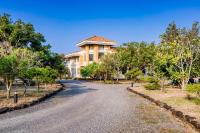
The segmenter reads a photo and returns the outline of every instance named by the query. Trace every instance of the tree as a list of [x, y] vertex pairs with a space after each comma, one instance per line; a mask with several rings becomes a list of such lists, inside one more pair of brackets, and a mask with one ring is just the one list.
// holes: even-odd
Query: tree
[[91, 79], [95, 78], [96, 72], [96, 71], [98, 64], [94, 62], [90, 64], [80, 69], [82, 70], [80, 70], [82, 77], [86, 78], [87, 77], [93, 78]]
[[37, 60], [38, 56], [37, 52], [34, 52], [26, 48], [18, 48], [13, 50], [12, 55], [14, 55], [16, 57], [18, 64], [18, 69], [17, 67], [18, 73], [18, 78], [19, 78], [23, 81], [25, 86], [23, 87], [25, 87], [24, 92], [24, 96], [26, 93], [27, 86], [31, 79], [32, 80], [34, 77], [34, 70], [33, 68], [37, 66], [38, 62]]
[[80, 69], [80, 72], [82, 77], [86, 78], [90, 76], [90, 69], [89, 71], [88, 67], [84, 67]]
[[200, 52], [200, 42], [198, 34], [199, 34], [199, 27], [198, 23], [193, 23], [192, 28], [193, 29], [186, 30], [185, 28], [179, 29], [174, 30], [174, 28], [170, 28], [171, 26], [170, 24], [167, 30], [172, 30], [170, 33], [174, 31], [176, 31], [176, 37], [172, 37], [171, 39], [167, 39], [164, 37], [162, 37], [166, 34], [165, 32], [163, 36], [161, 36], [162, 41], [161, 46], [165, 52], [166, 54], [166, 56], [165, 56], [170, 64], [171, 64], [168, 69], [170, 73], [172, 78], [179, 81], [181, 88], [184, 90], [186, 86], [191, 75], [192, 70], [194, 62], [197, 60], [198, 60]]
[[166, 33], [163, 33], [160, 37], [162, 38], [161, 43], [172, 43], [179, 38], [180, 34], [180, 32], [175, 23], [176, 22], [173, 22], [169, 24], [165, 32]]
[[[26, 23], [19, 19], [16, 21], [12, 21], [9, 14], [0, 15], [0, 75], [4, 80], [7, 90], [7, 97], [10, 98], [10, 92], [13, 81], [16, 77], [21, 79], [25, 82], [27, 79], [30, 80], [34, 78], [37, 79], [38, 85], [38, 89], [39, 91], [39, 86], [41, 82], [46, 84], [54, 81], [57, 77], [59, 71], [60, 77], [67, 72], [64, 65], [64, 56], [58, 54], [51, 51], [51, 45], [44, 45], [45, 40], [43, 35], [35, 31], [34, 26], [30, 23]], [[25, 87], [24, 94], [27, 92]]]
[[116, 61], [115, 55], [112, 53], [108, 53], [101, 59], [101, 63], [103, 67], [101, 69], [105, 70], [104, 71], [104, 78], [105, 80], [112, 79], [116, 76], [117, 76], [117, 70], [116, 72], [117, 66], [117, 65], [115, 61]]
[[47, 66], [48, 67], [43, 68], [45, 67], [37, 67], [33, 69], [34, 77], [36, 78], [38, 86], [38, 91], [39, 93], [40, 83], [44, 83], [45, 85], [45, 90], [47, 87], [47, 83], [51, 83], [54, 82], [58, 75], [58, 72], [54, 69], [51, 68]]
[[97, 80], [98, 78], [101, 82], [102, 79], [104, 79], [104, 76], [106, 72], [105, 68], [102, 63], [98, 63], [95, 69], [94, 74]]
[[11, 98], [10, 97], [11, 88], [13, 83], [13, 81], [17, 75], [18, 74], [18, 70], [16, 68], [18, 67], [18, 63], [16, 57], [14, 56], [8, 55], [10, 56], [0, 57], [0, 75], [3, 79], [6, 86], [7, 94], [7, 99]]
[[139, 77], [142, 73], [142, 71], [138, 68], [134, 68], [128, 71], [127, 72], [125, 75], [126, 77], [131, 79], [133, 82], [134, 84], [138, 79], [138, 75]]
[[49, 60], [50, 66], [52, 68], [58, 71], [60, 79], [61, 79], [63, 75], [67, 74], [68, 71], [67, 70], [64, 64], [64, 55], [55, 53], [52, 53], [52, 55]]
[[58, 72], [56, 70], [49, 67], [45, 67], [47, 68], [40, 68], [41, 73], [40, 74], [40, 81], [45, 84], [45, 90], [47, 87], [47, 83], [53, 83], [57, 77], [58, 76]]
[[11, 20], [10, 15], [6, 14], [4, 14], [0, 16], [0, 42], [7, 42], [9, 45], [14, 47], [15, 48], [29, 48], [35, 51], [38, 51], [42, 49], [42, 43], [45, 42], [44, 36], [41, 34], [36, 32], [32, 24], [23, 22], [22, 20], [18, 20], [14, 22]]
[[123, 73], [126, 73], [127, 71], [137, 67], [143, 71], [143, 73], [146, 73], [146, 69], [148, 69], [150, 73], [152, 71], [152, 67], [154, 62], [154, 60], [156, 53], [156, 45], [153, 43], [147, 44], [149, 43], [143, 42], [129, 42], [131, 43], [126, 43], [122, 46], [119, 48], [118, 48], [116, 53], [119, 61], [118, 61], [120, 65], [120, 69], [121, 69]]
[[153, 75], [156, 79], [157, 77], [159, 82], [160, 81], [161, 86], [161, 90], [164, 91], [165, 91], [165, 82], [169, 77], [170, 79], [170, 75], [168, 69], [170, 66], [171, 65], [169, 61], [168, 63], [167, 56], [167, 54], [165, 54], [165, 51], [163, 51], [162, 47], [158, 47], [158, 49], [159, 49], [155, 58], [154, 65], [153, 70], [154, 68], [154, 75]]

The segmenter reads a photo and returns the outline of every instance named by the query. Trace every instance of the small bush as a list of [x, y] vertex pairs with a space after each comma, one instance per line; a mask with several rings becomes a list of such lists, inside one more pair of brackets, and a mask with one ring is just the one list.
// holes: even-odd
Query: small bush
[[159, 82], [157, 78], [153, 76], [142, 76], [141, 75], [140, 80], [143, 81], [151, 83], [158, 83]]
[[146, 82], [150, 82], [149, 81], [151, 77], [152, 76], [140, 76], [139, 80], [140, 78], [140, 81]]
[[159, 81], [156, 77], [150, 76], [145, 76], [147, 77], [143, 77], [143, 80], [147, 82], [148, 82], [150, 83], [144, 86], [147, 90], [159, 90], [161, 86], [160, 87]]
[[159, 90], [161, 86], [157, 83], [150, 83], [144, 86], [147, 90]]
[[186, 88], [187, 91], [193, 93], [197, 94], [198, 97], [200, 97], [200, 84], [188, 84]]
[[197, 105], [200, 105], [200, 99], [196, 97], [192, 97], [194, 98], [191, 98], [191, 101]]
[[104, 83], [107, 84], [111, 84], [114, 83], [110, 80], [105, 80]]

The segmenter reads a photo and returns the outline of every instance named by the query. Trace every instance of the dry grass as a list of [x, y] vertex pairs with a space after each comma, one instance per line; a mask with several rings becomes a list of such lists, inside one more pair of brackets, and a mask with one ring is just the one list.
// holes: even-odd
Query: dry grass
[[46, 89], [44, 89], [44, 86], [39, 86], [41, 87], [38, 93], [36, 85], [35, 87], [31, 87], [27, 89], [27, 92], [25, 97], [23, 94], [24, 89], [22, 87], [18, 88], [17, 87], [18, 98], [19, 96], [18, 100], [18, 103], [16, 104], [14, 104], [13, 96], [14, 94], [14, 88], [11, 92], [11, 97], [8, 101], [6, 98], [6, 90], [0, 90], [0, 108], [3, 107], [13, 107], [17, 105], [28, 103], [39, 98], [40, 97], [41, 97], [46, 94], [58, 89], [61, 86], [57, 84], [51, 84], [53, 85], [48, 85]]
[[[178, 123], [172, 119], [171, 115], [164, 114], [157, 106], [150, 104], [141, 104], [137, 105], [136, 113], [138, 113], [138, 115], [137, 116], [145, 123], [149, 125], [156, 126], [156, 125], [158, 126], [157, 131], [161, 133], [181, 133], [181, 132], [176, 124]], [[185, 127], [185, 133], [196, 133], [196, 131], [191, 127], [182, 123], [181, 125]], [[176, 125], [175, 127], [169, 125], [173, 124]]]
[[200, 120], [200, 105], [198, 105], [200, 102], [200, 100], [198, 99], [193, 98], [190, 100], [187, 99], [187, 92], [183, 91], [182, 90], [178, 88], [170, 87], [166, 88], [166, 92], [163, 92], [159, 90], [147, 90], [142, 86], [145, 84], [136, 84], [134, 88], [134, 90], [135, 90], [142, 93], [154, 98], [154, 99], [159, 100], [166, 103], [171, 106], [178, 110], [182, 111], [185, 114], [187, 114], [191, 116], [196, 117], [199, 122]]

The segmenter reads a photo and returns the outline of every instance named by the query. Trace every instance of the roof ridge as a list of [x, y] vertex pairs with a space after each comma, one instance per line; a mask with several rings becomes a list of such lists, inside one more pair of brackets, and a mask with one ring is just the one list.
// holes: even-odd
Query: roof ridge
[[114, 41], [101, 36], [94, 35], [94, 36], [88, 38], [83, 40], [76, 45], [80, 46], [83, 45], [87, 43], [90, 44], [90, 43], [93, 44], [91, 43], [97, 44], [95, 43], [99, 44], [97, 43], [103, 43], [109, 45], [114, 45], [117, 43]]
[[[110, 40], [104, 37], [100, 36], [98, 36], [94, 35], [94, 36], [88, 38], [82, 41], [91, 41], [89, 40], [95, 41], [100, 41], [111, 42], [115, 42], [112, 40]], [[95, 39], [95, 38], [96, 38], [97, 39]], [[94, 39], [94, 40], [93, 40], [93, 39]]]

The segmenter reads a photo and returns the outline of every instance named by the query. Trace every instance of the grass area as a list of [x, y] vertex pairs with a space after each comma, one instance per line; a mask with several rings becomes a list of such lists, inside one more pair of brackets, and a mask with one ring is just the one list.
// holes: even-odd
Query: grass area
[[196, 97], [191, 97], [190, 101], [191, 101], [196, 104], [199, 105], [200, 105], [200, 99]]
[[45, 95], [46, 94], [53, 92], [55, 90], [59, 89], [60, 87], [60, 85], [56, 84], [51, 84], [53, 85], [48, 85], [46, 89], [45, 90], [43, 86], [41, 86], [38, 93], [37, 88], [36, 86], [28, 88], [25, 96], [23, 95], [24, 89], [21, 87], [16, 88], [18, 95], [18, 103], [16, 104], [14, 104], [14, 100], [13, 98], [15, 89], [14, 88], [11, 92], [11, 97], [8, 101], [6, 98], [6, 90], [4, 89], [5, 90], [0, 90], [0, 108], [3, 107], [14, 107], [14, 106], [26, 103], [28, 103], [41, 97]]
[[171, 106], [178, 110], [182, 111], [185, 114], [187, 114], [191, 116], [196, 117], [199, 122], [200, 120], [200, 99], [196, 97], [195, 96], [194, 94], [190, 94], [189, 100], [188, 97], [188, 92], [184, 91], [180, 90], [182, 89], [171, 87], [167, 87], [165, 92], [163, 92], [160, 90], [146, 90], [144, 87], [145, 84], [143, 84], [139, 83], [138, 85], [137, 83], [133, 89], [139, 92], [147, 95], [157, 100], [159, 100], [165, 103], [166, 103]]

